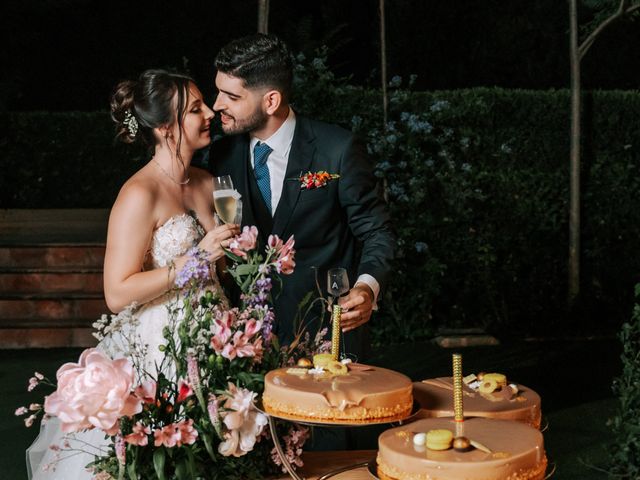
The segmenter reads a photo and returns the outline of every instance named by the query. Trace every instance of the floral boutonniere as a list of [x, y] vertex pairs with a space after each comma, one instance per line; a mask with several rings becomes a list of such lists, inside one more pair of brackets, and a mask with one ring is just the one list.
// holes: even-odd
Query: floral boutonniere
[[334, 179], [338, 179], [341, 175], [329, 173], [325, 171], [312, 172], [310, 171], [298, 177], [301, 185], [301, 189], [312, 189], [324, 187], [330, 181]]

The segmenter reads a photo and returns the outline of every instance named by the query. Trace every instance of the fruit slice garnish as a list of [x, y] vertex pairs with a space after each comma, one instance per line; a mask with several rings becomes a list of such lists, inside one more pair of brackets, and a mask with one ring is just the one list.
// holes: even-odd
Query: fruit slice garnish
[[331, 373], [337, 375], [345, 375], [349, 372], [347, 366], [337, 361], [332, 360], [326, 365], [326, 369]]
[[332, 354], [328, 353], [324, 353], [322, 354], [317, 354], [313, 356], [313, 363], [314, 367], [319, 368], [326, 368], [326, 367], [328, 363], [333, 361], [333, 357]]
[[486, 376], [485, 378], [480, 385], [479, 390], [481, 393], [485, 393], [487, 394], [492, 393], [497, 389], [498, 385], [496, 381], [492, 379], [486, 379]]

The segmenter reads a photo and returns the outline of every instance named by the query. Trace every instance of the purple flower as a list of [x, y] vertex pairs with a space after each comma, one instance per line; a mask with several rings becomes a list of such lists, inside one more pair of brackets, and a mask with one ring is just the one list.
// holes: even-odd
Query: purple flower
[[261, 290], [266, 292], [270, 291], [272, 287], [272, 283], [270, 278], [263, 278], [256, 281], [256, 286]]
[[177, 275], [175, 282], [176, 286], [183, 289], [187, 284], [192, 283], [200, 284], [206, 282], [209, 278], [209, 262], [207, 258], [207, 253], [198, 247], [192, 247], [187, 253], [189, 258], [184, 266]]

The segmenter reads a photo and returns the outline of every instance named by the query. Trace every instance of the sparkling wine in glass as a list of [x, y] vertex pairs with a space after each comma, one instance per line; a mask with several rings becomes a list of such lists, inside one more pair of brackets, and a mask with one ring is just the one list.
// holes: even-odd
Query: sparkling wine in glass
[[219, 218], [225, 223], [234, 223], [235, 220], [238, 214], [238, 204], [240, 201], [240, 213], [241, 209], [240, 194], [233, 188], [233, 184], [230, 176], [228, 175], [218, 177], [214, 177], [213, 182], [214, 189], [213, 194], [215, 210]]
[[239, 197], [236, 201], [236, 207], [235, 216], [233, 222], [234, 224], [241, 225], [242, 221], [242, 201]]

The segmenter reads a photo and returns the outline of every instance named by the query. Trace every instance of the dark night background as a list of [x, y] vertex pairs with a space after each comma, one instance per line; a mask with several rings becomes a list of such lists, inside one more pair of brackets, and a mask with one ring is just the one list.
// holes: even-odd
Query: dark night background
[[[212, 95], [213, 60], [217, 51], [227, 40], [256, 31], [257, 2], [245, 0], [214, 1], [118, 0], [6, 0], [0, 8], [0, 32], [3, 47], [0, 53], [0, 110], [97, 110], [106, 108], [109, 91], [118, 80], [131, 77], [150, 67], [186, 68], [197, 80], [206, 94]], [[568, 2], [560, 0], [489, 0], [485, 1], [387, 0], [387, 31], [389, 76], [418, 74], [416, 88], [421, 90], [452, 89], [477, 86], [536, 89], [564, 88], [568, 87]], [[325, 0], [321, 1], [271, 0], [270, 31], [283, 37], [295, 51], [311, 54], [322, 44], [329, 48], [329, 67], [340, 76], [351, 76], [354, 83], [379, 86], [378, 0]], [[613, 89], [638, 89], [640, 84], [640, 24], [626, 21], [617, 24], [600, 37], [582, 64], [584, 88]], [[588, 21], [591, 13], [583, 7], [581, 23]]]

